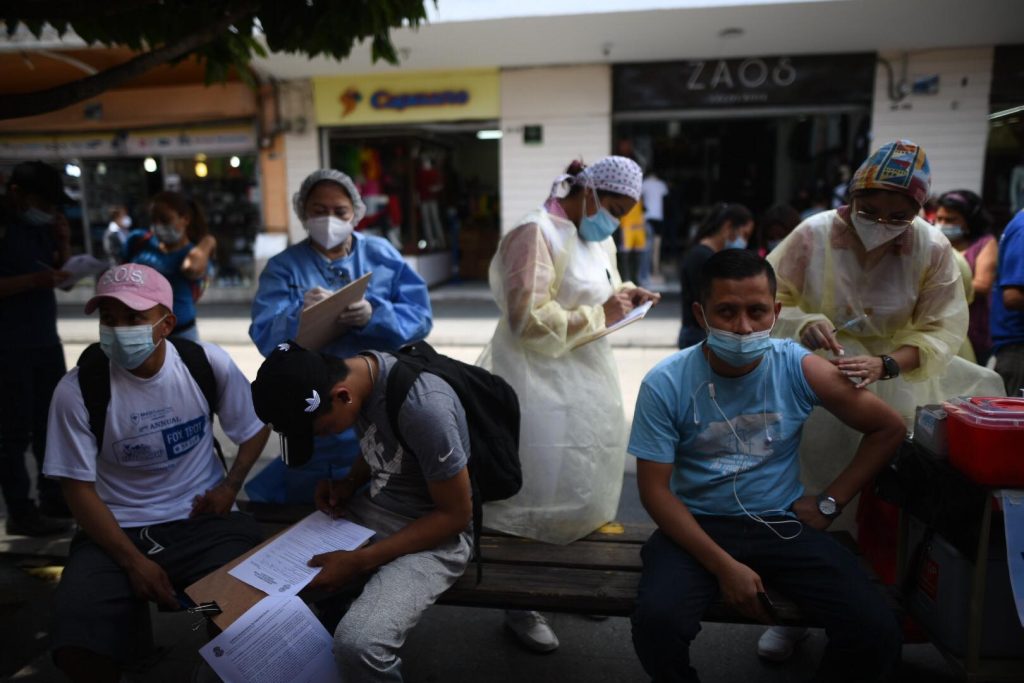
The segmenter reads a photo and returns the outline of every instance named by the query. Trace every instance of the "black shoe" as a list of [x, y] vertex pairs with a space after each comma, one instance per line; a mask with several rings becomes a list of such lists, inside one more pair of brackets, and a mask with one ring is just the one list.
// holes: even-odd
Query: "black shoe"
[[41, 514], [34, 505], [28, 512], [15, 516], [9, 516], [6, 520], [6, 534], [11, 535], [17, 535], [35, 537], [55, 535], [67, 532], [70, 528], [70, 524], [66, 521], [49, 518]]

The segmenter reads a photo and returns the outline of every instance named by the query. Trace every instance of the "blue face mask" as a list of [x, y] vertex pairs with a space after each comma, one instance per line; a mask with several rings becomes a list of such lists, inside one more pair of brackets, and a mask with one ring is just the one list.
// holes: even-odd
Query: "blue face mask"
[[36, 227], [41, 227], [49, 225], [53, 223], [55, 219], [54, 215], [38, 208], [32, 207], [22, 212], [21, 216], [24, 221], [29, 224]]
[[741, 237], [738, 237], [732, 240], [731, 240], [726, 243], [725, 248], [730, 249], [747, 249], [747, 240]]
[[145, 324], [132, 326], [112, 327], [100, 324], [100, 343], [101, 349], [113, 363], [127, 370], [132, 370], [140, 366], [155, 350], [160, 342], [154, 342], [152, 336], [152, 329], [166, 318], [165, 316], [152, 325]]
[[966, 232], [963, 226], [955, 224], [940, 224], [939, 226], [942, 233], [952, 242], [963, 238]]
[[708, 345], [718, 358], [734, 367], [744, 367], [762, 358], [772, 345], [770, 335], [775, 323], [774, 317], [772, 327], [767, 330], [742, 335], [712, 327], [708, 324], [707, 329], [708, 333], [707, 340]]
[[619, 225], [619, 221], [614, 218], [607, 209], [601, 206], [595, 190], [588, 188], [583, 192], [591, 192], [598, 208], [597, 213], [592, 216], [586, 215], [586, 199], [584, 199], [584, 205], [579, 229], [579, 233], [582, 239], [592, 242], [600, 242], [611, 236]]

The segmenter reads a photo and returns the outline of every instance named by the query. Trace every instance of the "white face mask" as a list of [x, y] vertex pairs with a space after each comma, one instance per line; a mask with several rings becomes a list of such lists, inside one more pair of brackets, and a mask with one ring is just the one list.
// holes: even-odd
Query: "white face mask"
[[861, 218], [856, 213], [851, 212], [850, 220], [866, 250], [870, 251], [896, 238], [908, 230], [909, 226], [894, 228]]
[[313, 241], [325, 249], [330, 250], [346, 241], [353, 232], [353, 226], [351, 221], [345, 221], [331, 215], [308, 218], [302, 223]]

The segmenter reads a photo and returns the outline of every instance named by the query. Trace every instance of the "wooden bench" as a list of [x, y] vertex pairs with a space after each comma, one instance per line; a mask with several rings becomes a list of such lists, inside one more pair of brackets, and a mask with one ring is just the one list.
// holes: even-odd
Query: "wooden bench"
[[[654, 525], [610, 523], [588, 536], [566, 546], [553, 545], [484, 530], [481, 540], [483, 578], [478, 584], [476, 562], [471, 563], [462, 577], [439, 599], [438, 604], [479, 607], [504, 608], [614, 616], [627, 616], [633, 612], [641, 570], [640, 549], [654, 529]], [[271, 531], [279, 531], [282, 525], [293, 523], [310, 512], [310, 507], [248, 503], [244, 507]], [[767, 591], [783, 624], [813, 626], [794, 603], [768, 586]], [[703, 622], [755, 623], [718, 600], [705, 613]], [[856, 553], [855, 543], [848, 532], [833, 532], [836, 538]]]

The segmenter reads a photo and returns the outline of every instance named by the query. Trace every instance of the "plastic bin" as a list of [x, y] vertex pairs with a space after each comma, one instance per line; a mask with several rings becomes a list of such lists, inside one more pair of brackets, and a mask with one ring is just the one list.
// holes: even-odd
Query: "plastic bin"
[[[909, 611], [928, 631], [937, 643], [956, 656], [966, 656], [971, 587], [974, 565], [941, 536], [936, 534], [928, 545], [920, 572], [915, 578], [915, 586], [909, 597]], [[1006, 548], [1002, 531], [994, 528], [990, 543], [982, 621], [981, 657], [1021, 659], [1024, 668], [1024, 630], [1017, 616], [1007, 567]], [[923, 533], [923, 523], [911, 518], [910, 535], [912, 550]]]
[[992, 397], [957, 397], [943, 404], [948, 417], [947, 424], [950, 463], [977, 483], [989, 486], [1015, 487], [1024, 486], [1024, 398]]

